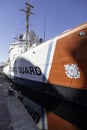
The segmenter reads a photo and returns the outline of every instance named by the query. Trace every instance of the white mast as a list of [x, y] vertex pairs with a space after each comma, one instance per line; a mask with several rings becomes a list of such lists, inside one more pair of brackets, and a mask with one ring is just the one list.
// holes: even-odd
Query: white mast
[[30, 14], [35, 14], [29, 11], [31, 11], [31, 8], [35, 8], [33, 6], [29, 4], [29, 0], [26, 0], [28, 1], [24, 4], [26, 5], [26, 9], [19, 9], [22, 11], [26, 13], [26, 49], [27, 47], [28, 38], [29, 30], [29, 18]]

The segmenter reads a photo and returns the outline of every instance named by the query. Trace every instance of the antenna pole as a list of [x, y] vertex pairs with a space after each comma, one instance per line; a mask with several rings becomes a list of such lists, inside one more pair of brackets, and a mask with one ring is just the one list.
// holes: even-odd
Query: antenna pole
[[45, 43], [45, 39], [46, 29], [46, 16], [44, 19], [44, 41]]
[[29, 33], [29, 20], [30, 12], [31, 8], [28, 3], [29, 3], [29, 0], [27, 0], [25, 4], [26, 6], [26, 36], [27, 38], [27, 34]]
[[19, 9], [22, 11], [26, 13], [26, 45], [28, 40], [29, 27], [29, 18], [30, 14], [35, 14], [29, 11], [31, 11], [31, 8], [35, 8], [31, 5], [30, 5], [28, 0], [27, 1], [25, 4], [26, 5], [26, 9]]

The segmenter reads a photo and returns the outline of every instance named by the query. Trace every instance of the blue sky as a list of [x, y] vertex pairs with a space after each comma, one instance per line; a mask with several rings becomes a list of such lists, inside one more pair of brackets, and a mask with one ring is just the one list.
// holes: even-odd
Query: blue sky
[[[87, 0], [29, 0], [30, 4], [31, 4], [35, 7], [31, 10], [36, 14], [30, 16], [30, 30], [33, 30], [39, 37], [43, 38], [44, 34], [44, 22], [46, 18], [46, 40], [49, 39], [53, 38], [63, 32], [69, 29], [79, 25], [85, 22], [87, 22]], [[6, 62], [9, 56], [8, 50], [9, 52], [9, 45], [14, 41], [14, 37], [18, 34], [26, 32], [25, 31], [25, 13], [20, 11], [19, 12], [19, 8], [25, 8], [24, 2], [25, 4], [26, 0], [0, 0], [0, 62]]]

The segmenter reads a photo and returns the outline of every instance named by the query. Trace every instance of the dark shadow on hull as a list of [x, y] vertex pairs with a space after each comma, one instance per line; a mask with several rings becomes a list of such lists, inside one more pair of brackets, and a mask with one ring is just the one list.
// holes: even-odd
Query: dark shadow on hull
[[44, 93], [38, 90], [36, 90], [32, 88], [26, 87], [19, 84], [15, 84], [15, 89], [18, 91], [22, 90], [21, 91], [21, 93], [36, 103], [42, 106], [43, 107], [45, 107], [48, 112], [50, 111], [55, 113], [55, 114], [59, 116], [63, 119], [69, 122], [74, 125], [76, 125], [79, 129], [83, 130], [87, 129], [87, 107], [83, 107], [82, 105], [77, 104], [74, 102], [70, 102], [65, 99], [58, 97], [50, 95], [51, 94]]
[[56, 114], [61, 117], [65, 120], [66, 120], [75, 125], [80, 129], [78, 130], [86, 130], [87, 128], [87, 108], [74, 103], [66, 101], [63, 102], [54, 110], [55, 114]]
[[[35, 102], [40, 105], [44, 107], [48, 110], [52, 110], [51, 111], [55, 109], [58, 105], [59, 104], [60, 104], [62, 100], [61, 96], [58, 97], [54, 96], [58, 93], [55, 93], [54, 89], [51, 90], [51, 92], [52, 90], [55, 95], [50, 94], [50, 91], [48, 93], [48, 86], [45, 90], [44, 88], [40, 86], [42, 89], [41, 90], [37, 87], [40, 85], [38, 84], [37, 83], [38, 86], [36, 86], [36, 89], [31, 86], [28, 84], [30, 86], [19, 85], [21, 84], [15, 83], [14, 82], [14, 86], [17, 91], [21, 91], [22, 94]], [[46, 87], [45, 85], [44, 87]]]

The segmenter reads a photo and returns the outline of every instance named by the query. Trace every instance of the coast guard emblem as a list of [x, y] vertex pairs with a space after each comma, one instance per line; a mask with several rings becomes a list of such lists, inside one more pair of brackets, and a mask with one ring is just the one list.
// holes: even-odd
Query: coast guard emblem
[[68, 78], [76, 78], [74, 79], [80, 78], [80, 74], [79, 69], [77, 66], [79, 65], [75, 64], [70, 64], [72, 65], [67, 64], [65, 66], [64, 64], [65, 70], [65, 74], [66, 74]]

